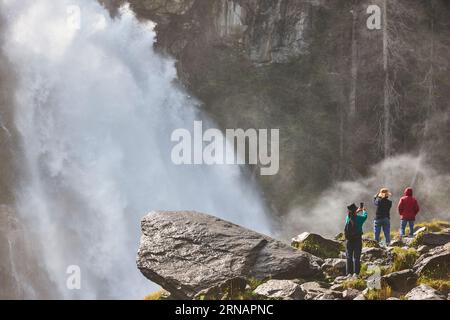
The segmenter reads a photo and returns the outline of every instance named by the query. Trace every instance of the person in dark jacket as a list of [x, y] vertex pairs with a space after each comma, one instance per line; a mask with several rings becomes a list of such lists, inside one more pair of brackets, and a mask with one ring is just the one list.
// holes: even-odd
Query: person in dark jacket
[[359, 275], [361, 266], [360, 262], [362, 249], [362, 243], [363, 225], [367, 218], [368, 214], [367, 210], [362, 207], [358, 208], [355, 204], [351, 204], [351, 205], [347, 207], [348, 213], [346, 219], [346, 273], [349, 277], [349, 275], [355, 276]]
[[388, 199], [392, 195], [387, 188], [382, 188], [378, 194], [374, 196], [374, 205], [377, 207], [376, 214], [374, 221], [374, 234], [376, 242], [380, 242], [380, 234], [382, 229], [385, 237], [386, 245], [389, 245], [391, 240], [390, 235], [390, 211], [392, 207], [392, 201]]
[[420, 210], [419, 205], [417, 199], [413, 195], [413, 189], [409, 187], [405, 190], [404, 195], [400, 200], [398, 206], [398, 211], [400, 215], [401, 219], [400, 236], [403, 237], [405, 236], [406, 227], [409, 223], [409, 236], [412, 237], [414, 236], [414, 224], [416, 216]]

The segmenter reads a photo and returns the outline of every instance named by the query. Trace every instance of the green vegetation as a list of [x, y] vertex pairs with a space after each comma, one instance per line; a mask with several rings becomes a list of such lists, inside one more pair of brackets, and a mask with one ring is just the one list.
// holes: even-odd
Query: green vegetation
[[[373, 231], [369, 231], [371, 232], [365, 232], [363, 235], [363, 239], [373, 239], [373, 242], [375, 237]], [[393, 239], [398, 239], [400, 238], [400, 234], [398, 230], [391, 230], [390, 235], [392, 240]], [[371, 246], [371, 241], [366, 243], [362, 242], [365, 247], [376, 247], [372, 245]], [[380, 235], [380, 240], [384, 239], [384, 234], [382, 231]]]
[[144, 300], [150, 301], [163, 300], [164, 296], [165, 298], [166, 292], [164, 290], [161, 290], [154, 292], [144, 297]]
[[423, 272], [421, 276], [418, 280], [418, 284], [426, 284], [435, 289], [446, 295], [450, 293], [450, 263], [443, 262], [435, 266], [431, 270], [427, 270]]
[[232, 282], [225, 286], [219, 289], [219, 291], [214, 293], [204, 294], [197, 296], [196, 300], [256, 300], [260, 298], [259, 296], [254, 294], [253, 291], [260, 285], [266, 282], [271, 279], [264, 279], [264, 280], [253, 278], [247, 279], [247, 287], [244, 289], [234, 286]]
[[437, 290], [443, 294], [446, 295], [450, 294], [450, 280], [449, 278], [445, 279], [434, 279], [423, 276], [419, 278], [418, 283], [419, 284], [425, 284]]
[[342, 233], [340, 233], [337, 235], [336, 235], [334, 239], [337, 241], [344, 241], [346, 240], [345, 237], [344, 233], [340, 232]]
[[414, 237], [414, 238], [410, 244], [411, 248], [412, 247], [418, 248], [423, 242], [423, 238], [425, 233], [423, 232], [418, 234]]
[[319, 244], [312, 240], [307, 239], [301, 242], [295, 242], [291, 245], [298, 249], [312, 254], [318, 257], [323, 258], [335, 258], [339, 256], [340, 252], [341, 251], [345, 251], [345, 249], [343, 245], [338, 249], [330, 248], [326, 246], [323, 246]]
[[398, 247], [397, 247], [392, 250], [393, 256], [393, 260], [391, 268], [389, 269], [389, 273], [403, 270], [407, 269], [411, 269], [419, 256], [418, 252], [413, 248], [405, 249]]
[[357, 279], [350, 279], [346, 280], [342, 283], [342, 287], [345, 289], [356, 289], [361, 291], [365, 289], [366, 289], [367, 285], [366, 281], [364, 279], [360, 278], [355, 278]]
[[423, 227], [426, 227], [429, 232], [439, 232], [443, 230], [443, 229], [450, 228], [450, 221], [438, 220], [434, 219], [434, 220], [418, 223], [416, 224], [414, 229], [416, 230]]
[[379, 248], [380, 246], [375, 240], [368, 238], [363, 238], [363, 247], [372, 248]]
[[385, 300], [392, 296], [392, 290], [389, 286], [385, 285], [380, 288], [382, 289], [370, 289], [366, 295], [366, 299], [369, 300]]

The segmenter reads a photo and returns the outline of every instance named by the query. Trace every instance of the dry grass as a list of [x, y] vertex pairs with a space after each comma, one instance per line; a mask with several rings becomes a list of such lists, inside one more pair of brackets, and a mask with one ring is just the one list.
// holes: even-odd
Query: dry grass
[[380, 289], [370, 289], [366, 295], [366, 299], [369, 300], [385, 300], [391, 297], [392, 297], [392, 289], [388, 286], [384, 286]]
[[446, 295], [450, 294], [450, 279], [433, 279], [425, 277], [421, 277], [418, 281], [418, 284], [425, 284], [435, 289], [441, 293], [445, 295]]
[[165, 292], [163, 290], [159, 290], [159, 291], [154, 292], [144, 297], [144, 300], [151, 301], [161, 300], [162, 296], [163, 297]]
[[437, 219], [434, 220], [417, 223], [415, 226], [415, 230], [416, 230], [422, 227], [426, 227], [429, 232], [439, 232], [444, 229], [449, 228], [450, 228], [450, 221], [440, 220], [435, 220]]

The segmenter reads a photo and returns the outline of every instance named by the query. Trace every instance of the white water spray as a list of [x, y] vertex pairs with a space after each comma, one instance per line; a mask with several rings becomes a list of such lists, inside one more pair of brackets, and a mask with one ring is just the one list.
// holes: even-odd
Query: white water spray
[[[151, 25], [141, 24], [127, 8], [122, 8], [119, 18], [111, 19], [105, 9], [93, 0], [0, 0], [0, 8], [7, 20], [4, 50], [17, 72], [18, 80], [16, 91], [15, 122], [22, 138], [26, 167], [17, 193], [19, 209], [29, 228], [39, 237], [43, 250], [41, 258], [57, 288], [53, 288], [61, 298], [141, 298], [152, 289], [136, 268], [135, 259], [140, 233], [139, 223], [142, 216], [151, 210], [196, 210], [213, 214], [251, 228], [267, 233], [269, 229], [264, 208], [253, 186], [243, 180], [238, 166], [175, 166], [170, 162], [171, 132], [177, 128], [191, 128], [194, 120], [206, 120], [199, 113], [194, 102], [174, 84], [176, 73], [173, 61], [159, 56], [153, 49], [154, 35]], [[68, 265], [79, 265], [82, 272], [81, 290], [68, 290], [66, 286]], [[76, 4], [81, 8], [81, 29], [72, 28], [67, 22], [67, 8]]]

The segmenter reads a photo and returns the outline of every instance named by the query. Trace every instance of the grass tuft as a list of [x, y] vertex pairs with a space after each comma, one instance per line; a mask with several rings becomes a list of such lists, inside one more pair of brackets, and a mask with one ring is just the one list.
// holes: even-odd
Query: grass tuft
[[358, 278], [356, 279], [350, 279], [346, 280], [342, 283], [342, 287], [345, 289], [354, 289], [362, 291], [362, 290], [366, 289], [367, 285], [366, 281], [364, 279]]
[[165, 293], [163, 290], [159, 290], [159, 291], [154, 292], [144, 297], [144, 300], [150, 301], [154, 301], [161, 300]]
[[405, 249], [399, 247], [395, 247], [392, 252], [393, 256], [393, 260], [392, 265], [389, 271], [389, 273], [390, 273], [407, 269], [411, 269], [414, 265], [416, 261], [419, 256], [418, 252], [413, 248]]
[[391, 297], [392, 297], [392, 290], [388, 285], [384, 286], [380, 289], [370, 289], [366, 295], [366, 299], [369, 300], [385, 300]]

